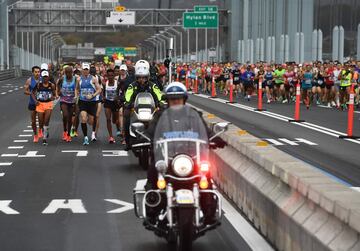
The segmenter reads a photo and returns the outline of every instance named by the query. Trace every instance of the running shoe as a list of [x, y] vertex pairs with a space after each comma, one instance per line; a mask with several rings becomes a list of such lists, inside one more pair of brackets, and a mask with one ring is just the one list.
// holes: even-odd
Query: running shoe
[[65, 141], [67, 141], [68, 136], [67, 138], [67, 132], [63, 132], [62, 140]]
[[321, 105], [321, 103], [318, 99], [316, 102], [317, 105]]
[[331, 105], [332, 107], [336, 107], [336, 103], [333, 101], [332, 100]]
[[113, 137], [109, 137], [109, 142], [110, 144], [114, 144], [115, 142], [115, 141]]
[[120, 130], [116, 132], [116, 136], [119, 137], [121, 136], [121, 131]]
[[33, 141], [34, 143], [38, 143], [39, 139], [38, 135], [34, 135]]
[[270, 98], [268, 101], [267, 99], [267, 103], [270, 104], [271, 102]]
[[47, 141], [48, 140], [44, 139], [43, 138], [42, 143], [45, 147], [46, 146], [48, 145]]
[[69, 135], [67, 135], [66, 142], [71, 142], [72, 140], [71, 136]]
[[83, 145], [89, 145], [89, 140], [87, 136], [85, 136], [84, 139]]
[[38, 135], [39, 138], [43, 138], [44, 134], [43, 136], [43, 132], [40, 128], [39, 130]]
[[284, 104], [288, 102], [288, 99], [285, 99], [281, 102]]
[[96, 134], [93, 132], [91, 137], [91, 141], [97, 141]]

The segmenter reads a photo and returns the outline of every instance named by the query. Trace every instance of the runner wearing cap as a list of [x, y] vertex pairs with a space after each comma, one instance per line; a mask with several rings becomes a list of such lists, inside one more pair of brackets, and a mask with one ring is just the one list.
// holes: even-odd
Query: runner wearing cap
[[38, 83], [32, 92], [32, 96], [35, 101], [36, 99], [36, 112], [38, 113], [39, 121], [39, 137], [43, 137], [43, 145], [47, 145], [47, 140], [49, 136], [49, 125], [50, 119], [52, 112], [53, 106], [53, 102], [51, 102], [55, 100], [56, 93], [56, 89], [54, 84], [49, 81], [49, 74], [47, 70], [43, 70], [41, 74], [42, 78], [42, 81]]
[[79, 107], [81, 124], [82, 131], [84, 136], [84, 140], [83, 144], [88, 146], [89, 140], [87, 134], [87, 124], [88, 120], [92, 127], [93, 130], [92, 135], [92, 140], [96, 139], [95, 131], [96, 127], [96, 114], [98, 101], [97, 103], [97, 97], [101, 92], [101, 88], [97, 80], [94, 76], [90, 75], [90, 65], [87, 63], [83, 63], [82, 66], [83, 71], [78, 84], [76, 88], [76, 96], [79, 96], [79, 104], [78, 102]]

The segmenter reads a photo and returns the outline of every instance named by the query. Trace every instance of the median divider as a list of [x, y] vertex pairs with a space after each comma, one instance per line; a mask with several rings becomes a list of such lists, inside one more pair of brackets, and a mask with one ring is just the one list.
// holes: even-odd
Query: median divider
[[[339, 250], [360, 251], [360, 193], [336, 181], [317, 169], [298, 159], [268, 144], [234, 125], [230, 125], [228, 131], [220, 136], [229, 144], [225, 148], [215, 150], [211, 160], [213, 177], [220, 188], [248, 218], [263, 236], [279, 250], [293, 250], [298, 251], [307, 250]], [[209, 125], [223, 120], [202, 110], [204, 119]]]

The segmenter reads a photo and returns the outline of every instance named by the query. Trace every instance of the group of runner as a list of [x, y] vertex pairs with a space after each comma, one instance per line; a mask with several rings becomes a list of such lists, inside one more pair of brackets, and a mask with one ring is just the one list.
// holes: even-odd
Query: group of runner
[[187, 85], [189, 89], [193, 89], [197, 88], [199, 92], [212, 93], [212, 84], [214, 83], [216, 94], [229, 95], [230, 87], [232, 83], [234, 94], [238, 99], [242, 97], [249, 101], [252, 96], [257, 94], [258, 84], [261, 79], [264, 96], [265, 94], [267, 103], [277, 102], [282, 103], [295, 102], [296, 84], [300, 84], [302, 95], [302, 101], [308, 109], [311, 104], [324, 105], [330, 107], [336, 107], [343, 110], [347, 109], [351, 87], [354, 86], [355, 97], [355, 103], [359, 105], [359, 84], [360, 62], [349, 62], [342, 64], [338, 62], [319, 62], [303, 64], [297, 64], [292, 62], [285, 64], [269, 64], [261, 62], [256, 64], [240, 64], [236, 62], [230, 63], [203, 63], [181, 64], [174, 65], [173, 72], [173, 79], [177, 79]]
[[[126, 92], [130, 86], [129, 97], [140, 86], [132, 84], [136, 82], [134, 65], [129, 60], [122, 64], [97, 62], [91, 63], [74, 63], [62, 65], [56, 72], [52, 65], [44, 64], [32, 67], [32, 76], [25, 82], [25, 94], [30, 96], [28, 107], [31, 113], [32, 128], [34, 133], [34, 143], [41, 139], [44, 146], [48, 143], [50, 119], [55, 105], [59, 100], [63, 123], [63, 132], [62, 139], [67, 142], [71, 142], [73, 137], [77, 137], [79, 124], [84, 137], [83, 145], [88, 145], [90, 141], [96, 141], [99, 128], [100, 114], [104, 107], [109, 143], [115, 143], [115, 138], [113, 134], [113, 124], [116, 129], [116, 136], [120, 138], [120, 143], [125, 144], [127, 123], [125, 118], [130, 115], [124, 109], [126, 101]], [[290, 103], [295, 101], [296, 85], [300, 84], [303, 104], [308, 108], [314, 103], [346, 110], [349, 100], [349, 95], [353, 88], [355, 95], [355, 105], [359, 104], [360, 62], [348, 62], [344, 64], [337, 62], [317, 62], [310, 64], [297, 64], [293, 63], [281, 64], [267, 64], [262, 62], [255, 64], [241, 64], [233, 62], [231, 63], [210, 63], [172, 64], [172, 78], [183, 83], [191, 90], [197, 90], [204, 93], [228, 96], [231, 89], [235, 98], [242, 98], [249, 100], [255, 95], [261, 81], [266, 102]], [[160, 99], [160, 92], [168, 81], [168, 65], [161, 63], [152, 63], [149, 67], [149, 75], [147, 80], [156, 85], [149, 91], [156, 92], [155, 96]], [[91, 124], [91, 137], [88, 137], [88, 124]], [[35, 124], [38, 117], [39, 125]]]
[[[62, 141], [71, 142], [73, 137], [77, 137], [79, 124], [81, 125], [81, 129], [84, 136], [84, 145], [88, 145], [90, 141], [96, 141], [99, 128], [99, 119], [102, 109], [102, 105], [104, 107], [109, 138], [109, 143], [116, 143], [113, 135], [112, 124], [116, 126], [116, 136], [120, 137], [121, 144], [125, 144], [124, 137], [122, 110], [126, 89], [134, 80], [131, 63], [129, 63], [129, 70], [126, 64], [119, 65], [98, 63], [91, 64], [87, 63], [79, 63], [63, 65], [57, 72], [50, 68], [51, 65], [44, 64], [32, 67], [32, 76], [26, 80], [25, 87], [25, 94], [30, 96], [29, 101], [28, 108], [31, 114], [31, 122], [34, 135], [33, 142], [37, 143], [41, 139], [44, 145], [48, 145], [50, 119], [54, 108], [59, 100], [63, 124], [63, 130]], [[91, 124], [91, 138], [88, 137], [88, 124]], [[38, 117], [39, 125], [35, 124]]]

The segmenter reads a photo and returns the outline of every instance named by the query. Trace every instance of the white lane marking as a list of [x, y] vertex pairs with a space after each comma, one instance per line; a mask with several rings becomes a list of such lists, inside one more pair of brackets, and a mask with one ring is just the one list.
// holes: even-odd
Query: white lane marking
[[360, 111], [354, 111], [354, 113], [356, 113], [360, 114]]
[[20, 214], [19, 212], [13, 209], [9, 206], [12, 201], [13, 200], [0, 200], [0, 211], [6, 214], [12, 214], [10, 215], [16, 214]]
[[15, 88], [14, 90], [19, 90], [19, 88]]
[[22, 149], [25, 147], [23, 146], [9, 146], [8, 149]]
[[22, 89], [25, 87], [21, 86], [18, 88]]
[[21, 134], [17, 136], [21, 137], [31, 137], [34, 135], [30, 134]]
[[9, 93], [13, 92], [13, 90], [8, 90]]
[[294, 138], [298, 141], [295, 142], [300, 143], [304, 143], [305, 144], [315, 146], [313, 145], [318, 145], [318, 144], [302, 138]]
[[300, 144], [297, 143], [292, 141], [285, 138], [279, 138], [280, 141], [282, 141], [287, 144], [294, 146], [298, 146]]
[[17, 154], [1, 154], [1, 157], [16, 157], [19, 155]]
[[34, 131], [30, 129], [27, 129], [23, 130], [23, 132], [32, 132]]
[[30, 126], [27, 126], [27, 128], [32, 128], [31, 124]]
[[12, 164], [12, 162], [0, 162], [0, 166], [11, 166]]
[[356, 191], [360, 192], [360, 187], [352, 187], [350, 188]]
[[69, 200], [61, 199], [53, 199], [49, 204], [43, 211], [42, 214], [53, 214], [57, 212], [58, 210], [63, 209], [67, 209], [72, 211], [72, 213], [80, 214], [87, 213], [87, 212], [83, 204], [81, 199], [67, 199]]
[[17, 157], [22, 158], [27, 158], [40, 157], [44, 157], [47, 155], [37, 155], [38, 151], [29, 151], [24, 155], [20, 155]]
[[123, 150], [103, 150], [102, 153], [103, 153], [103, 157], [123, 157], [128, 156], [128, 152]]
[[25, 143], [29, 141], [27, 140], [15, 140], [12, 142], [17, 143]]
[[271, 143], [276, 146], [279, 146], [286, 145], [274, 139], [265, 138], [264, 140], [265, 140]]
[[122, 207], [112, 210], [106, 212], [108, 213], [115, 213], [119, 214], [133, 209], [134, 207], [135, 206], [131, 203], [130, 203], [123, 201], [115, 199], [103, 199], [106, 201], [113, 203], [117, 205], [121, 205]]
[[60, 152], [65, 153], [76, 153], [76, 156], [79, 157], [86, 157], [88, 155], [88, 151], [86, 150], [63, 150]]
[[0, 175], [0, 177], [2, 177], [6, 174], [1, 172]]
[[5, 92], [0, 93], [3, 95], [4, 95], [7, 93]]
[[328, 109], [332, 109], [334, 107], [329, 106], [331, 107], [323, 105], [317, 105], [317, 107], [327, 108]]
[[[342, 135], [346, 135], [347, 134], [332, 129], [306, 122], [300, 123], [296, 123], [296, 122], [292, 124], [294, 124], [322, 133], [327, 135], [332, 136], [337, 138]], [[266, 111], [262, 112], [256, 111], [254, 111], [254, 108], [247, 106], [239, 104], [230, 104], [230, 105], [238, 107], [242, 109], [250, 111], [267, 116], [272, 117], [279, 120], [286, 121], [293, 119], [279, 114]], [[352, 139], [343, 139], [357, 144], [360, 144], [360, 141]], [[205, 95], [201, 94], [202, 95], [194, 95], [205, 98], [209, 98], [210, 96]], [[219, 98], [217, 98], [212, 100], [217, 101], [221, 103], [226, 100], [219, 101]]]
[[222, 208], [225, 214], [224, 215], [230, 223], [239, 234], [246, 242], [252, 250], [271, 251], [275, 251], [258, 232], [254, 229], [228, 201], [222, 196]]

